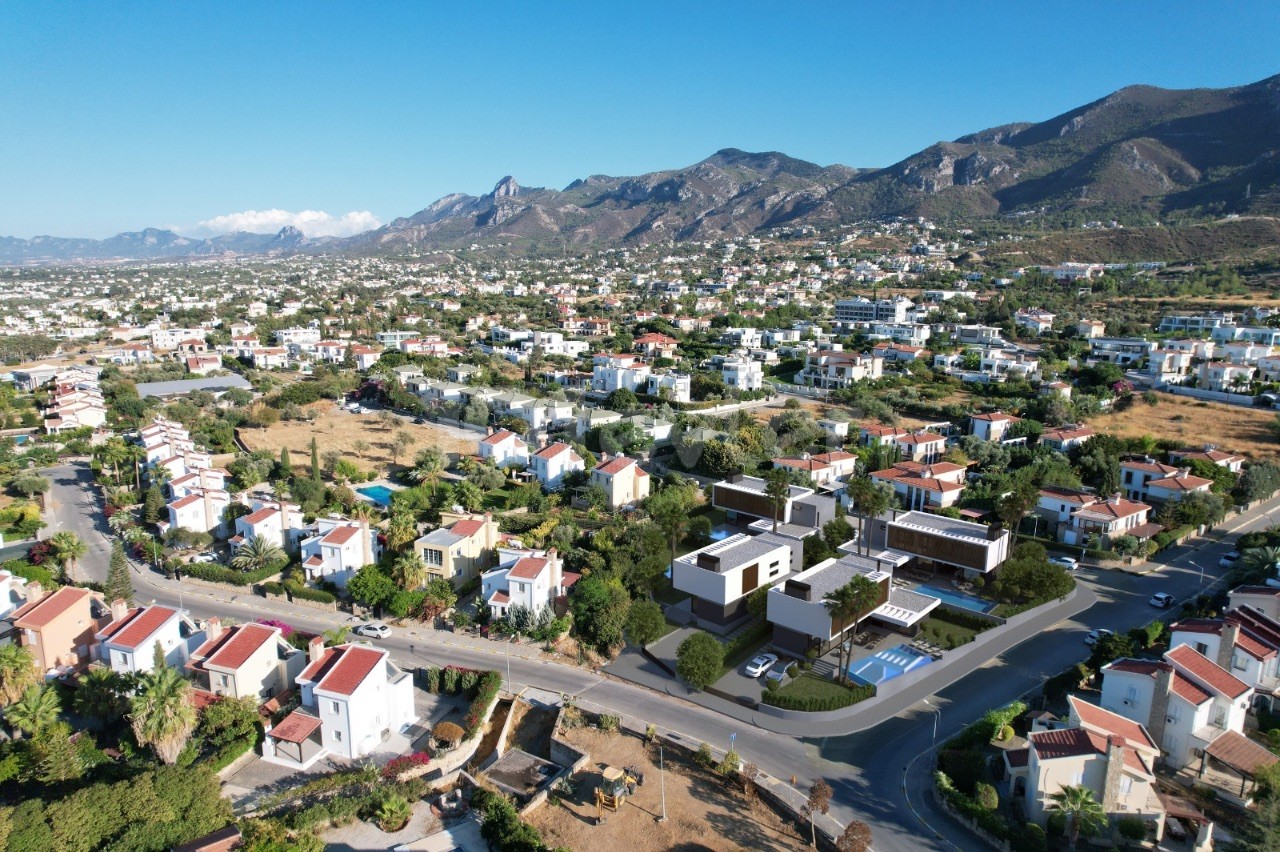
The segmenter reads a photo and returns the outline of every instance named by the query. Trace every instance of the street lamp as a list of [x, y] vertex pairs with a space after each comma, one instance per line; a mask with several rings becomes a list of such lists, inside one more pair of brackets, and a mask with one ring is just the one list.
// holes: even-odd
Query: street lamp
[[1197, 568], [1199, 572], [1199, 585], [1203, 586], [1204, 578], [1204, 567], [1192, 560], [1188, 560], [1189, 564]]
[[662, 813], [658, 820], [659, 823], [665, 822], [667, 818], [665, 800], [665, 778], [663, 754], [663, 747], [660, 741], [658, 744], [659, 754], [660, 783], [661, 803]]
[[933, 705], [931, 703], [928, 699], [923, 699], [923, 701], [935, 715], [933, 730], [932, 748], [936, 748], [936, 743], [940, 718], [940, 708]]

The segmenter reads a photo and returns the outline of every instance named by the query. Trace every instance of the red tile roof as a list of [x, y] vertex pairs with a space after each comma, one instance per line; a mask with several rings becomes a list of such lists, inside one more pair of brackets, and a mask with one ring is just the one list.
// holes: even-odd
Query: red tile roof
[[[615, 475], [630, 467], [636, 465], [635, 460], [624, 456], [620, 456], [597, 466], [596, 470], [607, 475]], [[641, 473], [638, 468], [637, 474]]]
[[508, 578], [532, 580], [537, 578], [547, 566], [549, 560], [538, 557], [521, 557], [508, 572]]
[[1157, 487], [1171, 490], [1188, 492], [1203, 489], [1212, 485], [1212, 481], [1194, 475], [1186, 474], [1152, 480], [1147, 483], [1147, 487]]
[[1093, 515], [1105, 518], [1114, 519], [1126, 518], [1145, 511], [1149, 512], [1151, 507], [1147, 504], [1122, 498], [1110, 500], [1103, 500], [1087, 505], [1072, 514], [1077, 515]]
[[[1103, 756], [1107, 754], [1108, 738], [1104, 735], [1095, 733], [1081, 728], [1067, 728], [1056, 730], [1037, 732], [1030, 735], [1029, 739], [1040, 760], [1049, 760], [1067, 757], [1094, 756]], [[1142, 759], [1132, 747], [1126, 746], [1123, 751], [1125, 767], [1148, 776], [1152, 773]]]
[[569, 445], [562, 442], [551, 444], [535, 453], [536, 457], [549, 460], [567, 451], [573, 450]]
[[[1172, 684], [1173, 692], [1195, 706], [1199, 706], [1212, 698], [1211, 694], [1202, 688], [1183, 674], [1175, 669]], [[1168, 663], [1149, 660], [1121, 659], [1110, 664], [1105, 668], [1116, 671], [1144, 674], [1153, 678], [1159, 670], [1171, 668]]]
[[496, 432], [482, 439], [481, 443], [492, 446], [498, 445], [503, 442], [508, 438], [515, 438], [518, 443], [523, 443], [513, 432], [504, 429]]
[[[333, 649], [327, 649], [321, 663], [329, 662], [320, 678], [315, 685], [315, 689], [343, 695], [350, 695], [362, 684], [367, 676], [383, 661], [385, 653], [371, 648], [352, 645], [346, 645]], [[304, 670], [303, 677], [308, 674]]]
[[1122, 461], [1121, 466], [1123, 469], [1156, 474], [1164, 476], [1178, 472], [1178, 468], [1160, 463], [1137, 461]]
[[1250, 689], [1249, 685], [1240, 680], [1187, 645], [1181, 645], [1165, 653], [1165, 659], [1190, 673], [1192, 677], [1220, 693], [1232, 698], [1238, 698]]
[[266, 506], [240, 518], [248, 525], [255, 525], [271, 517], [278, 512], [277, 508], [273, 506]]
[[158, 629], [177, 614], [177, 610], [162, 606], [152, 606], [147, 608], [135, 618], [131, 620], [127, 627], [112, 636], [110, 640], [111, 644], [130, 649], [135, 649], [154, 634]]
[[1025, 748], [1006, 750], [1005, 755], [1006, 761], [1011, 768], [1027, 767], [1029, 760], [1029, 748]]
[[1159, 746], [1151, 738], [1149, 734], [1142, 725], [1125, 717], [1084, 701], [1075, 696], [1068, 696], [1069, 705], [1082, 725], [1118, 735], [1135, 745], [1159, 751]]
[[320, 541], [324, 544], [329, 544], [341, 546], [347, 542], [357, 534], [360, 530], [359, 526], [352, 525], [350, 526], [340, 526], [336, 527], [326, 534]]
[[112, 621], [107, 625], [97, 634], [97, 638], [104, 641], [110, 638], [130, 624], [143, 610], [141, 607], [126, 610], [125, 615], [118, 619]]
[[198, 494], [189, 494], [170, 504], [170, 507], [176, 509], [181, 509], [200, 501], [203, 498]]
[[258, 624], [250, 623], [229, 628], [219, 639], [211, 653], [203, 646], [196, 654], [205, 653], [204, 665], [236, 670], [265, 644], [271, 642], [278, 633], [278, 629]]
[[499, 590], [494, 592], [489, 601], [490, 603], [505, 604], [510, 602], [510, 598], [507, 592]]
[[484, 528], [485, 522], [480, 520], [472, 519], [465, 519], [455, 522], [449, 529], [450, 532], [464, 538], [468, 538], [478, 533]]
[[915, 434], [901, 435], [896, 438], [898, 443], [909, 444], [922, 444], [945, 443], [945, 438], [940, 435], [929, 433], [924, 434]]
[[306, 741], [315, 731], [321, 727], [321, 720], [313, 715], [295, 709], [283, 720], [268, 732], [273, 739], [296, 744], [300, 744]]
[[89, 590], [67, 586], [63, 587], [39, 600], [25, 604], [14, 612], [10, 617], [15, 627], [26, 629], [38, 629], [44, 627], [83, 600], [87, 601], [90, 596]]

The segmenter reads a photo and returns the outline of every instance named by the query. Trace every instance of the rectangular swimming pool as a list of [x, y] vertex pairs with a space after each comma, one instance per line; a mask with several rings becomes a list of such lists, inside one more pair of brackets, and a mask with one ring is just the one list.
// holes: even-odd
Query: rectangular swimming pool
[[920, 585], [914, 590], [920, 593], [937, 598], [947, 604], [963, 609], [984, 614], [989, 612], [996, 607], [996, 603], [970, 595], [929, 585]]
[[365, 496], [378, 505], [384, 507], [390, 506], [392, 494], [395, 493], [391, 489], [383, 485], [374, 485], [355, 489], [357, 492]]
[[872, 657], [866, 658], [850, 666], [849, 673], [852, 679], [867, 685], [876, 685], [914, 670], [932, 662], [932, 658], [912, 650], [908, 645], [903, 644], [878, 653]]

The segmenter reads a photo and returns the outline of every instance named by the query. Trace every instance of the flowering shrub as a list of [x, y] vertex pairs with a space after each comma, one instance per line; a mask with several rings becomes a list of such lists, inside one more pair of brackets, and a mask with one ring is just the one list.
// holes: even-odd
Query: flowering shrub
[[52, 546], [46, 541], [40, 541], [31, 547], [26, 559], [31, 565], [40, 565], [49, 560], [52, 550]]
[[294, 631], [294, 628], [286, 623], [273, 619], [262, 618], [258, 619], [258, 623], [271, 627], [278, 628], [281, 632], [282, 638], [288, 639]]
[[381, 773], [384, 780], [393, 781], [397, 780], [401, 774], [411, 770], [429, 765], [431, 758], [430, 752], [420, 751], [394, 758], [382, 768]]

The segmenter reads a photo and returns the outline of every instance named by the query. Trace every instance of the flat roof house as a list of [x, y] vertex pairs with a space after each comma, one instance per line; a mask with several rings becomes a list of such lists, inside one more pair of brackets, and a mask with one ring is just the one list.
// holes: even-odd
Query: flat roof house
[[746, 615], [746, 599], [756, 589], [778, 583], [792, 572], [793, 550], [785, 538], [766, 533], [758, 536], [737, 534], [677, 558], [672, 564], [672, 581], [675, 589], [692, 595], [693, 613], [700, 619], [713, 625], [729, 625]]
[[916, 564], [927, 569], [937, 567], [960, 570], [969, 578], [990, 573], [998, 568], [1008, 557], [1012, 538], [1010, 532], [997, 526], [990, 526], [912, 510], [889, 522], [887, 529], [887, 546], [891, 549], [909, 553], [916, 557]]

